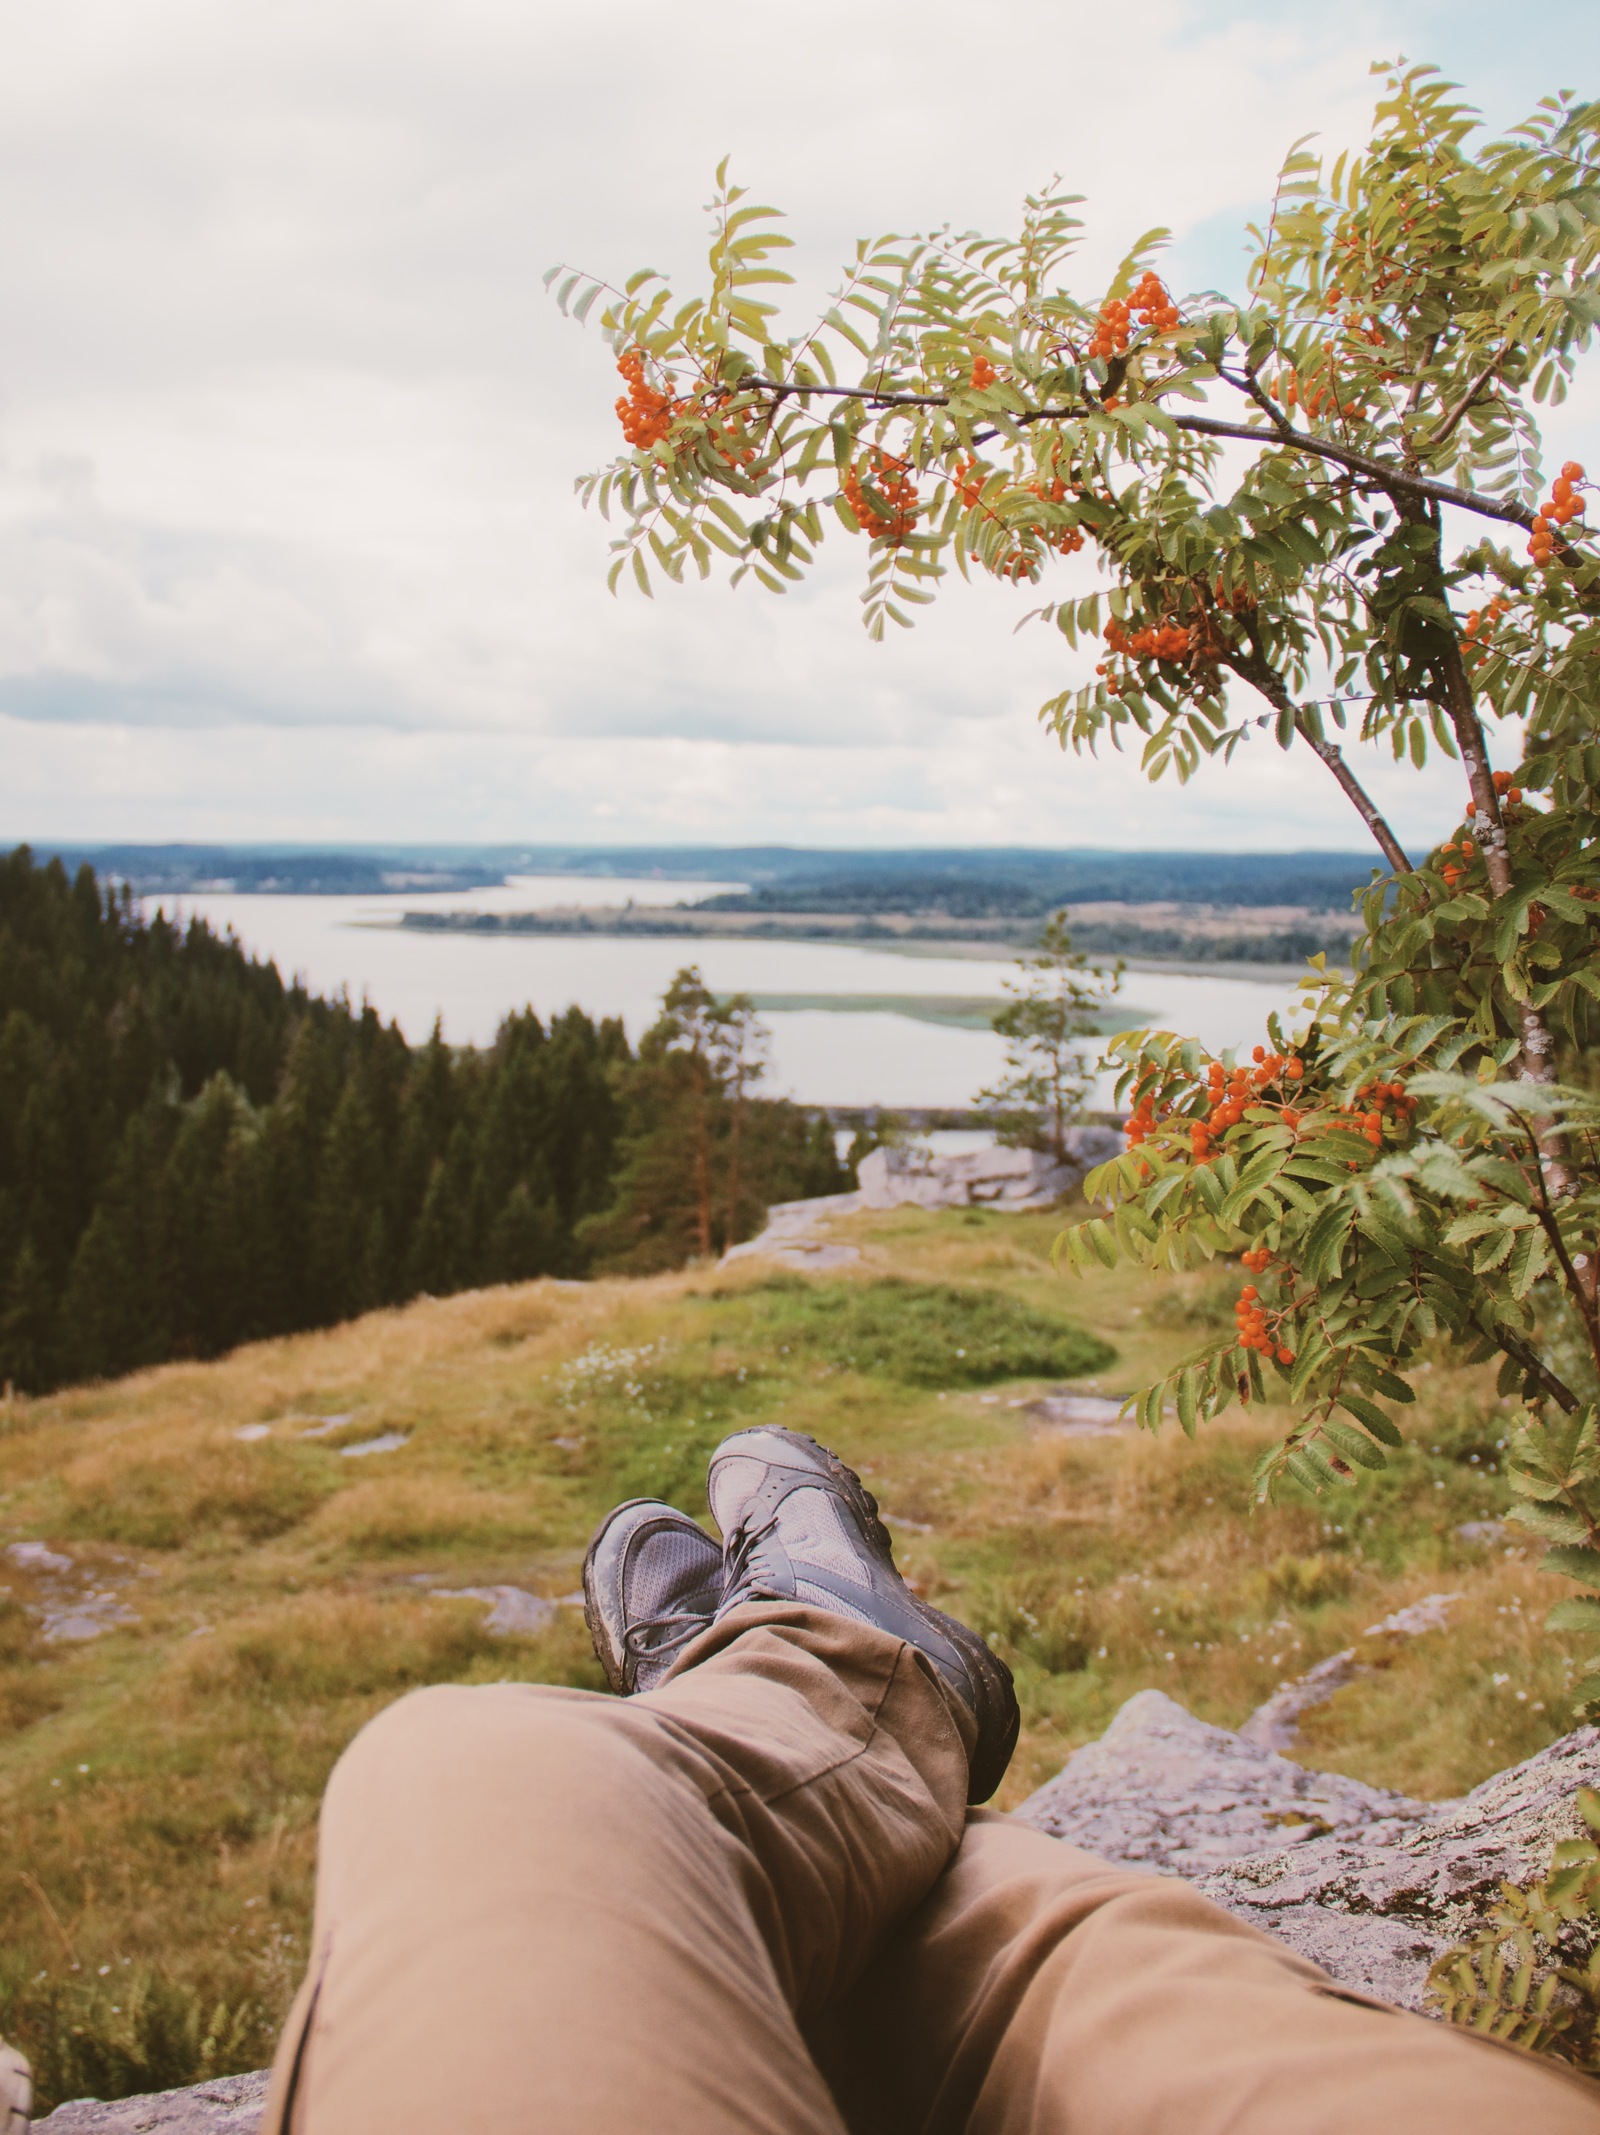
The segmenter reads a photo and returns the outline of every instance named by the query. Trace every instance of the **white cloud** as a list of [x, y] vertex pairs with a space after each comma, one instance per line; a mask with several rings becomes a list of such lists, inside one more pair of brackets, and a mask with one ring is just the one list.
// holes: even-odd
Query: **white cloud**
[[[1214, 845], [1357, 842], [1317, 766], [1258, 747], [1232, 776], [1151, 794], [1127, 764], [1066, 765], [1033, 728], [1032, 708], [1074, 671], [1058, 640], [1010, 629], [1026, 597], [957, 585], [913, 637], [874, 648], [859, 629], [854, 553], [842, 542], [813, 586], [781, 603], [711, 585], [612, 600], [603, 589], [606, 529], [572, 500], [572, 477], [613, 450], [615, 385], [598, 338], [561, 320], [539, 290], [539, 270], [560, 255], [618, 275], [645, 261], [692, 273], [712, 164], [731, 149], [739, 174], [790, 210], [803, 291], [816, 295], [859, 233], [941, 219], [1001, 225], [1053, 167], [1090, 198], [1083, 270], [1090, 285], [1148, 223], [1179, 219], [1178, 262], [1200, 281], [1226, 272], [1233, 228], [1266, 192], [1280, 150], [1301, 131], [1353, 139], [1370, 102], [1367, 60], [1415, 33], [1468, 36], [1478, 10], [1388, 0], [1328, 12], [1151, 0], [1137, 26], [1084, 0], [937, 1], [905, 19], [821, 0], [804, 17], [754, 4], [726, 21], [669, 18], [638, 0], [588, 10], [477, 0], [443, 10], [412, 0], [283, 0], [271, 10], [218, 9], [195, 0], [66, 0], [11, 15], [11, 65], [0, 84], [0, 236], [12, 322], [0, 351], [0, 697], [8, 770], [2, 832], [53, 836], [762, 838]], [[1391, 780], [1420, 837], [1449, 817], [1448, 783]], [[1563, 19], [1594, 46], [1581, 8], [1546, 10], [1533, 44], [1553, 53]]]

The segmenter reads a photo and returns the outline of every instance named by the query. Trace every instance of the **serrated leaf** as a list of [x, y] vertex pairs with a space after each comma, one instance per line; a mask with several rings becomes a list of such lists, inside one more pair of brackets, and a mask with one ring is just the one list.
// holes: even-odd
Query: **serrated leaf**
[[1369, 1469], [1382, 1469], [1387, 1465], [1386, 1456], [1369, 1438], [1338, 1418], [1330, 1416], [1321, 1425], [1321, 1433], [1346, 1459]]
[[1600, 1589], [1600, 1551], [1591, 1546], [1560, 1546], [1548, 1552], [1541, 1563], [1540, 1569], [1555, 1572], [1583, 1584]]
[[1342, 1391], [1339, 1397], [1340, 1405], [1350, 1412], [1372, 1435], [1386, 1445], [1399, 1448], [1404, 1442], [1402, 1434], [1388, 1416], [1373, 1403], [1356, 1394]]

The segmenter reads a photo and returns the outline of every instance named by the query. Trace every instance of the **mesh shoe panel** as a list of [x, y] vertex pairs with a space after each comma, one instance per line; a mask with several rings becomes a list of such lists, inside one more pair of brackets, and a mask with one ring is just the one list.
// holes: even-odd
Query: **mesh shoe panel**
[[849, 1526], [837, 1499], [819, 1489], [803, 1489], [793, 1492], [784, 1502], [783, 1542], [792, 1559], [800, 1560], [870, 1593], [873, 1575], [863, 1559], [860, 1540]]
[[644, 1542], [630, 1554], [627, 1573], [627, 1602], [630, 1618], [650, 1618], [690, 1604], [714, 1605], [715, 1586], [708, 1587], [707, 1537], [703, 1540], [680, 1528], [663, 1526], [653, 1529]]

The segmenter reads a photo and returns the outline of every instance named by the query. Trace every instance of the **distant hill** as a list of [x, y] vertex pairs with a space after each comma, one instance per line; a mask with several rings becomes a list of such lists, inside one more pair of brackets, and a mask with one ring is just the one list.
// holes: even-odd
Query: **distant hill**
[[68, 845], [39, 841], [37, 851], [129, 885], [139, 893], [205, 891], [354, 895], [492, 886], [515, 874], [738, 881], [749, 889], [711, 901], [713, 909], [760, 911], [937, 912], [954, 918], [1037, 917], [1061, 904], [1168, 902], [1345, 910], [1353, 890], [1366, 885], [1376, 863], [1367, 852], [1153, 853], [1016, 847], [850, 850], [764, 846], [376, 846]]

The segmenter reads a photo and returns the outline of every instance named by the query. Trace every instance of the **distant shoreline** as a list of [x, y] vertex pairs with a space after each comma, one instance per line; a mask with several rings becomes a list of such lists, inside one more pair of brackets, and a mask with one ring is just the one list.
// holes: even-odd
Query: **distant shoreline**
[[[1036, 929], [1028, 925], [955, 933], [908, 919], [894, 927], [877, 918], [856, 919], [851, 915], [800, 915], [792, 919], [752, 920], [744, 915], [676, 907], [593, 907], [506, 914], [407, 912], [396, 918], [353, 921], [374, 930], [516, 938], [580, 937], [679, 940], [691, 945], [712, 942], [806, 942], [835, 947], [855, 947], [915, 958], [944, 958], [1013, 963], [1031, 947]], [[1210, 977], [1231, 977], [1276, 984], [1306, 976], [1311, 950], [1304, 958], [1152, 953], [1132, 947], [1101, 948], [1085, 928], [1082, 945], [1091, 957], [1122, 961], [1128, 970]], [[1321, 945], [1336, 969], [1337, 938]], [[856, 1005], [851, 997], [841, 997], [839, 1005]]]

